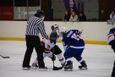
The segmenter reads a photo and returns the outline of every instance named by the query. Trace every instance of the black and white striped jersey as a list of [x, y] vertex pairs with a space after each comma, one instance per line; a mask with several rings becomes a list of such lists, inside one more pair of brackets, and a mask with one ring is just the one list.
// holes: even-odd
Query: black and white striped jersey
[[35, 16], [31, 16], [33, 17], [30, 17], [27, 23], [26, 34], [26, 35], [39, 36], [39, 33], [41, 33], [42, 37], [46, 38], [47, 40], [48, 36], [45, 31], [44, 23], [42, 19]]

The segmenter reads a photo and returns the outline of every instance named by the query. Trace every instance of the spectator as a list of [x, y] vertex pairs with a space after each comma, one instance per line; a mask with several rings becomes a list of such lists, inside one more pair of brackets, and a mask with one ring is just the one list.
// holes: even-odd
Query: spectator
[[64, 21], [69, 21], [70, 15], [66, 10], [64, 17]]
[[86, 21], [86, 15], [82, 12], [80, 12], [79, 17], [79, 21]]
[[72, 11], [69, 21], [74, 21], [72, 22], [79, 21], [77, 13], [74, 11]]
[[112, 11], [110, 15], [110, 20], [115, 20], [115, 11]]
[[107, 22], [108, 24], [112, 24], [113, 25], [115, 21], [115, 11], [112, 11], [109, 17], [109, 20]]
[[47, 39], [48, 39], [48, 36], [45, 31], [44, 24], [43, 19], [44, 21], [44, 15], [43, 11], [38, 10], [36, 14], [34, 16], [30, 17], [28, 21], [27, 22], [26, 35], [25, 33], [26, 37], [26, 47], [27, 47], [23, 62], [23, 65], [22, 66], [24, 70], [28, 70], [32, 67], [29, 65], [30, 61], [31, 55], [33, 51], [34, 47], [35, 48], [37, 55], [38, 64], [40, 69], [45, 69], [45, 65], [43, 59], [43, 49], [41, 47], [39, 35], [40, 32], [42, 36], [43, 37]]

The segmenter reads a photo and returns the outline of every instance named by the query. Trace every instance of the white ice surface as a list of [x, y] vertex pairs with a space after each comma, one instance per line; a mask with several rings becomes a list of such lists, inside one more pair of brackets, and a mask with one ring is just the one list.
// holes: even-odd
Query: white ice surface
[[[45, 58], [45, 61], [46, 65], [49, 69], [46, 71], [40, 71], [39, 69], [23, 70], [21, 66], [22, 66], [23, 58], [25, 53], [26, 47], [25, 42], [23, 41], [0, 41], [0, 54], [4, 55], [5, 56], [10, 56], [10, 58], [8, 59], [4, 59], [0, 57], [0, 77], [110, 77], [112, 69], [113, 63], [113, 62], [115, 58], [114, 54], [110, 46], [106, 45], [92, 45], [87, 44], [84, 51], [83, 55], [82, 55], [83, 57], [86, 61], [88, 66], [88, 70], [79, 70], [78, 67], [79, 63], [73, 58], [72, 57], [73, 64], [74, 62], [74, 67], [73, 71], [65, 72], [63, 69], [58, 71], [53, 71], [52, 68], [52, 62], [49, 58]], [[31, 66], [31, 64], [34, 60], [36, 56], [35, 50], [32, 55], [31, 61], [30, 64]], [[60, 64], [58, 60], [56, 60], [55, 64], [56, 66], [60, 66]], [[63, 51], [62, 43], [58, 43], [58, 44]]]

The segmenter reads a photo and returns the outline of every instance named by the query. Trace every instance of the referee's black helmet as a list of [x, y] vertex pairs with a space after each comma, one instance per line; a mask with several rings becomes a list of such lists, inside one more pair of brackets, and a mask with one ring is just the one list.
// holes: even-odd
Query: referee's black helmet
[[35, 16], [40, 17], [46, 16], [44, 14], [44, 11], [42, 10], [37, 10], [37, 13], [36, 11]]

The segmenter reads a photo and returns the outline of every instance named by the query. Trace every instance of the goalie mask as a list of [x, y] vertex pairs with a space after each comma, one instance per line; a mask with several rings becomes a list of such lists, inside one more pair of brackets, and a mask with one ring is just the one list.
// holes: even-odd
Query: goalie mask
[[51, 31], [50, 37], [50, 41], [56, 43], [57, 37], [58, 37], [57, 32], [53, 31], [52, 33]]

